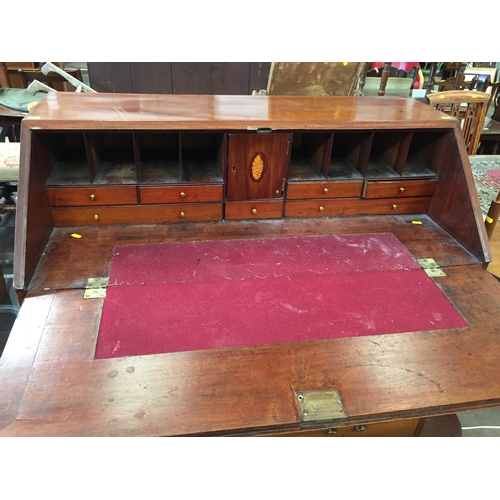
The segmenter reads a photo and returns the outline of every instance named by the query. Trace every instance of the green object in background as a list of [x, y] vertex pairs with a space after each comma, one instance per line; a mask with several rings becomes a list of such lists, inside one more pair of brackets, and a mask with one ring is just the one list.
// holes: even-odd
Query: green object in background
[[19, 111], [28, 112], [28, 106], [31, 104], [40, 102], [47, 94], [44, 92], [38, 92], [34, 95], [30, 94], [27, 89], [5, 88], [0, 88], [0, 104], [9, 108]]

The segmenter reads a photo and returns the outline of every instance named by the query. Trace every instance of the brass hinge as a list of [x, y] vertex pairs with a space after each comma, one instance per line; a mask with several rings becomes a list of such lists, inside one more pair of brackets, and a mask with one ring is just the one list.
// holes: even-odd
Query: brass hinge
[[97, 278], [89, 278], [87, 284], [83, 298], [85, 299], [104, 298], [106, 295], [106, 289], [108, 284], [109, 278], [105, 277], [99, 277]]
[[424, 259], [417, 259], [417, 261], [427, 274], [428, 276], [432, 277], [447, 276], [441, 269], [434, 259], [430, 258], [426, 258]]

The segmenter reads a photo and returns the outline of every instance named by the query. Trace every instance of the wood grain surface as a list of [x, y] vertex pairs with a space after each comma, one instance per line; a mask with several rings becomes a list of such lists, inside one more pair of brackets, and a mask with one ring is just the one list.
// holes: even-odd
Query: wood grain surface
[[[300, 221], [279, 220], [144, 226], [55, 229], [34, 280], [39, 293], [29, 293], [23, 304], [22, 313], [2, 356], [0, 368], [1, 435], [210, 435], [302, 429], [293, 391], [336, 388], [342, 394], [349, 425], [452, 413], [464, 410], [500, 405], [500, 340], [497, 319], [500, 309], [500, 284], [479, 265], [476, 259], [426, 216], [421, 217], [422, 225], [412, 225], [409, 215], [348, 219], [311, 219], [306, 226]], [[87, 277], [108, 274], [114, 244], [238, 238], [307, 234], [333, 234], [371, 232], [393, 232], [416, 258], [434, 257], [447, 274], [435, 281], [470, 324], [468, 328], [310, 342], [99, 360], [93, 360], [103, 299], [82, 299]], [[70, 238], [73, 231], [83, 234], [81, 239]]]

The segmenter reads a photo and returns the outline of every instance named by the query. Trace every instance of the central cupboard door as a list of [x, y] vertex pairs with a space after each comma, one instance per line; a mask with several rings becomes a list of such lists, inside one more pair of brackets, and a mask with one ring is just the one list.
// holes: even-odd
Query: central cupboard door
[[286, 171], [290, 134], [275, 134], [271, 133], [265, 134], [256, 133], [254, 134], [229, 134], [229, 142], [227, 188], [227, 201], [236, 201], [283, 198], [283, 190]]

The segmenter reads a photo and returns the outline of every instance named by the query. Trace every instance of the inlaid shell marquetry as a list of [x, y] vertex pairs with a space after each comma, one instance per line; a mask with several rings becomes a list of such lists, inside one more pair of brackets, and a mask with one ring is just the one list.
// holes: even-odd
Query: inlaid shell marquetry
[[263, 173], [265, 166], [265, 158], [260, 154], [262, 153], [257, 153], [254, 157], [252, 161], [251, 168], [252, 178], [256, 181], [260, 180], [263, 174]]

